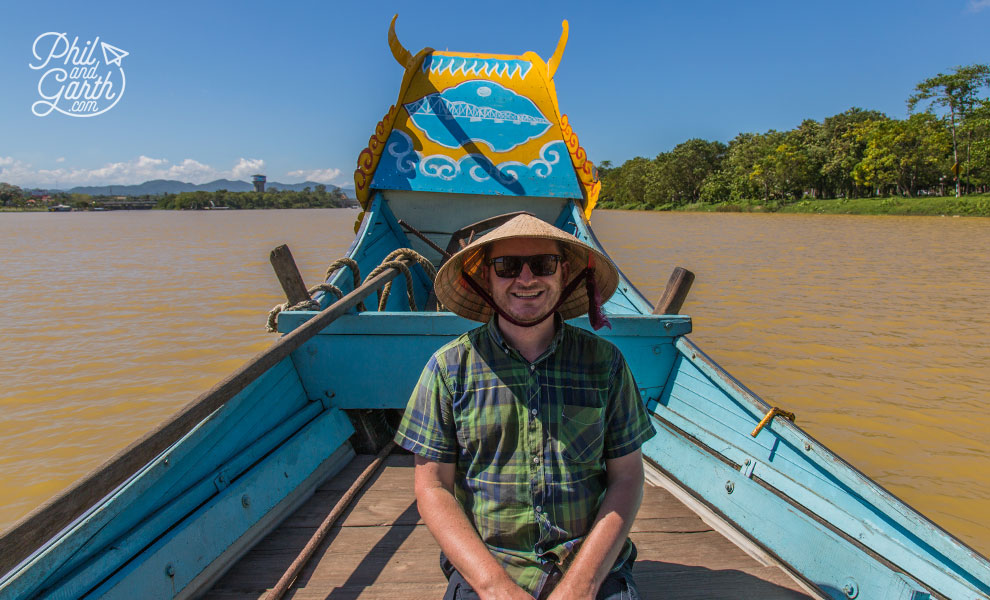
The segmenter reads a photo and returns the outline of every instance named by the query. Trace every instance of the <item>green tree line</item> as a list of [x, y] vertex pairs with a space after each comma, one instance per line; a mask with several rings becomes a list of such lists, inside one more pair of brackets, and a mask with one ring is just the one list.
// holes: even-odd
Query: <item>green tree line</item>
[[804, 198], [857, 198], [899, 195], [909, 197], [990, 191], [990, 66], [981, 64], [957, 68], [919, 83], [907, 103], [909, 116], [905, 119], [891, 118], [879, 112], [855, 108], [819, 121], [808, 119], [792, 130], [740, 134], [728, 143], [698, 139], [688, 140], [652, 159], [636, 157], [616, 167], [604, 160], [599, 169], [602, 186], [599, 203], [603, 207], [666, 210], [697, 203], [745, 202], [762, 204], [769, 209]]
[[[338, 188], [328, 191], [326, 186], [321, 184], [299, 191], [269, 189], [263, 193], [253, 192], [232, 192], [220, 190], [214, 192], [200, 191], [129, 198], [133, 200], [156, 201], [155, 209], [192, 210], [217, 208], [244, 209], [325, 208], [343, 207], [348, 197]], [[112, 208], [118, 197], [61, 192], [51, 194], [46, 204], [42, 204], [40, 194], [6, 183], [0, 183], [0, 207], [19, 209], [41, 209], [54, 204], [65, 204], [80, 210], [96, 208]]]
[[262, 193], [256, 192], [230, 192], [223, 190], [212, 192], [199, 191], [174, 194], [165, 194], [158, 199], [157, 208], [164, 209], [192, 210], [219, 207], [227, 207], [233, 209], [277, 209], [300, 208], [331, 208], [344, 206], [346, 196], [338, 187], [329, 192], [325, 185], [319, 184], [313, 189], [308, 187], [301, 191], [294, 191], [270, 189]]

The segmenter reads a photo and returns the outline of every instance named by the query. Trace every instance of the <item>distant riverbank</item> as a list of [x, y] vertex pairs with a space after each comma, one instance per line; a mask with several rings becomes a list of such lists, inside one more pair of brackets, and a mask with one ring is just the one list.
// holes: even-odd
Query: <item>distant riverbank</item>
[[[139, 209], [98, 208], [94, 210], [93, 208], [84, 208], [74, 207], [71, 212], [116, 212], [124, 210], [139, 211], [145, 211], [152, 210], [156, 211], [201, 210], [246, 210], [250, 211], [261, 210], [269, 210], [314, 209], [325, 208], [329, 209], [350, 208], [358, 208], [358, 206], [328, 206], [324, 207], [294, 206], [283, 207], [277, 206], [255, 207], [242, 207], [244, 208], [222, 206], [220, 207], [182, 208], [162, 208], [158, 207]], [[0, 213], [48, 212], [59, 212], [57, 211], [52, 211], [45, 207], [0, 207]]]
[[54, 210], [60, 207], [62, 212], [72, 210], [124, 210], [149, 209], [194, 210], [260, 209], [306, 208], [340, 208], [357, 204], [339, 188], [328, 190], [327, 185], [319, 184], [299, 190], [280, 190], [273, 188], [263, 191], [232, 192], [224, 189], [213, 191], [198, 190], [186, 192], [136, 196], [114, 196], [64, 192], [46, 193], [42, 190], [26, 190], [0, 181], [0, 210], [27, 211]]
[[[685, 212], [724, 212], [861, 215], [931, 216], [971, 216], [990, 217], [990, 194], [976, 194], [956, 198], [951, 196], [909, 198], [905, 197], [834, 199], [808, 199], [785, 204], [773, 201], [768, 202], [748, 200], [716, 203], [694, 203], [675, 208], [650, 209], [642, 205], [632, 204], [619, 207], [601, 207], [622, 210], [668, 211]], [[0, 212], [46, 212], [46, 207], [0, 207]], [[265, 206], [262, 210], [289, 208], [308, 208], [303, 206]], [[258, 210], [251, 206], [233, 210]], [[93, 210], [76, 207], [74, 211]], [[165, 210], [191, 210], [174, 208]], [[163, 210], [160, 206], [153, 210]], [[200, 207], [207, 210], [212, 207]]]
[[[990, 217], [990, 194], [975, 194], [956, 198], [952, 196], [940, 197], [910, 197], [814, 199], [808, 199], [787, 203], [746, 200], [715, 203], [694, 203], [666, 210], [681, 212], [735, 212], [867, 215], [928, 216], [975, 216]], [[652, 210], [640, 205], [627, 205], [612, 208], [638, 210]]]

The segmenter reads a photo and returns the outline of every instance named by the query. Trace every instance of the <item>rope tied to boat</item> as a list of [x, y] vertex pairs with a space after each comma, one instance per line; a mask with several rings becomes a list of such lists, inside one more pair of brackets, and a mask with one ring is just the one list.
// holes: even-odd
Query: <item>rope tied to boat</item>
[[[270, 333], [277, 331], [278, 314], [284, 311], [319, 310], [319, 303], [311, 298], [290, 306], [287, 302], [276, 305], [269, 312], [265, 330]], [[307, 290], [312, 294], [313, 290]]]
[[[361, 283], [359, 266], [356, 261], [348, 257], [343, 257], [336, 260], [329, 265], [326, 272], [325, 283], [318, 284], [310, 287], [307, 291], [311, 298], [290, 306], [287, 302], [277, 305], [270, 310], [266, 325], [266, 329], [269, 333], [277, 331], [277, 317], [280, 312], [287, 311], [320, 310], [320, 303], [312, 297], [316, 292], [333, 293], [339, 301], [344, 295], [343, 291], [335, 285], [329, 283], [330, 278], [339, 269], [346, 266], [351, 270], [353, 277], [353, 286], [355, 290]], [[357, 304], [356, 309], [360, 312], [367, 310], [363, 301], [362, 301]]]
[[[344, 267], [349, 268], [352, 274], [353, 288], [356, 289], [361, 285], [360, 268], [356, 260], [348, 257], [342, 257], [332, 262], [328, 267], [326, 273], [326, 282], [312, 286], [307, 291], [311, 298], [290, 306], [288, 302], [276, 305], [269, 312], [266, 328], [269, 333], [277, 331], [278, 314], [285, 311], [321, 310], [321, 304], [311, 297], [318, 292], [334, 294], [339, 301], [345, 293], [338, 287], [328, 282], [335, 272]], [[426, 272], [432, 284], [436, 277], [437, 271], [431, 262], [416, 251], [409, 248], [400, 248], [390, 253], [363, 281], [367, 282], [389, 268], [397, 268], [405, 277], [410, 310], [418, 310], [414, 296], [414, 289], [411, 274], [406, 264], [401, 259], [416, 261]], [[378, 311], [384, 310], [391, 290], [392, 283], [390, 280], [379, 293]], [[367, 309], [363, 301], [356, 305], [357, 312], [365, 312]]]
[[[336, 260], [329, 265], [326, 272], [325, 279], [328, 282], [336, 271], [345, 266], [349, 268], [352, 274], [353, 288], [356, 289], [361, 284], [360, 269], [358, 264], [354, 259], [347, 257], [343, 257]], [[362, 301], [356, 308], [360, 311], [366, 310]]]
[[[365, 281], [377, 275], [386, 269], [392, 267], [399, 269], [405, 277], [407, 289], [407, 294], [410, 310], [414, 311], [418, 310], [414, 296], [414, 289], [411, 274], [406, 264], [398, 261], [402, 259], [414, 261], [423, 268], [432, 284], [435, 280], [437, 272], [432, 262], [411, 248], [400, 248], [387, 255], [382, 263], [369, 274]], [[379, 311], [384, 311], [391, 291], [392, 280], [384, 286], [379, 295]]]

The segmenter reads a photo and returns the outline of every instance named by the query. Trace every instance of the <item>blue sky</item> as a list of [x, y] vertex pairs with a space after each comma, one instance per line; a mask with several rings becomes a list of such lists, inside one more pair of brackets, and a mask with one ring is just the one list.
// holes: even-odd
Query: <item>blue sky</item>
[[[497, 3], [327, 2], [71, 2], [5, 3], [0, 11], [0, 180], [28, 187], [127, 184], [163, 177], [199, 183], [222, 177], [243, 179], [260, 170], [272, 181], [291, 183], [307, 179], [350, 186], [356, 159], [378, 121], [395, 98], [402, 73], [386, 45], [387, 23], [398, 12], [398, 38], [412, 53], [425, 46], [460, 51], [518, 54], [531, 49], [547, 59], [556, 47], [562, 18], [570, 21], [570, 41], [555, 79], [560, 103], [593, 161], [619, 163], [635, 156], [654, 156], [691, 137], [728, 141], [739, 133], [792, 129], [805, 118], [821, 119], [856, 106], [905, 117], [905, 102], [917, 82], [956, 65], [990, 62], [990, 0], [963, 0], [775, 2], [751, 1], [540, 3], [530, 1]], [[113, 109], [92, 118], [32, 114], [41, 71], [30, 69], [34, 39], [46, 32], [63, 32], [84, 42], [96, 37], [129, 53], [121, 62], [127, 89]]]

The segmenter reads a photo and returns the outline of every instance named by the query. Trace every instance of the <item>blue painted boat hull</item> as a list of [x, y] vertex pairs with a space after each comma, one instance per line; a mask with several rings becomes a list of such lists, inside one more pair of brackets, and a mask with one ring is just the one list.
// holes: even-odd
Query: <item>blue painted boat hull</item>
[[[350, 311], [318, 333], [114, 489], [51, 539], [45, 540], [0, 581], [0, 598], [166, 598], [194, 596], [207, 589], [220, 575], [354, 455], [348, 440], [354, 430], [345, 411], [352, 409], [402, 410], [425, 361], [437, 347], [477, 325], [447, 312], [411, 311], [406, 295], [393, 290], [383, 310]], [[687, 315], [651, 315], [652, 306], [623, 275], [617, 294], [604, 306], [613, 328], [598, 332], [618, 346], [627, 359], [660, 434], [644, 446], [645, 460], [826, 598], [981, 598], [990, 595], [990, 563], [836, 456], [793, 423], [777, 417], [754, 438], [750, 434], [770, 407], [719, 367], [687, 338], [693, 324]], [[391, 251], [411, 244], [381, 195], [373, 201], [348, 255], [367, 273]], [[580, 208], [568, 202], [554, 224], [601, 248]], [[314, 317], [315, 311], [282, 312], [277, 323], [282, 334], [294, 331]], [[432, 283], [418, 265], [412, 269], [415, 304], [426, 306]], [[346, 293], [355, 290], [350, 273], [338, 272], [331, 281]], [[323, 297], [320, 307], [327, 308], [333, 299]]]

